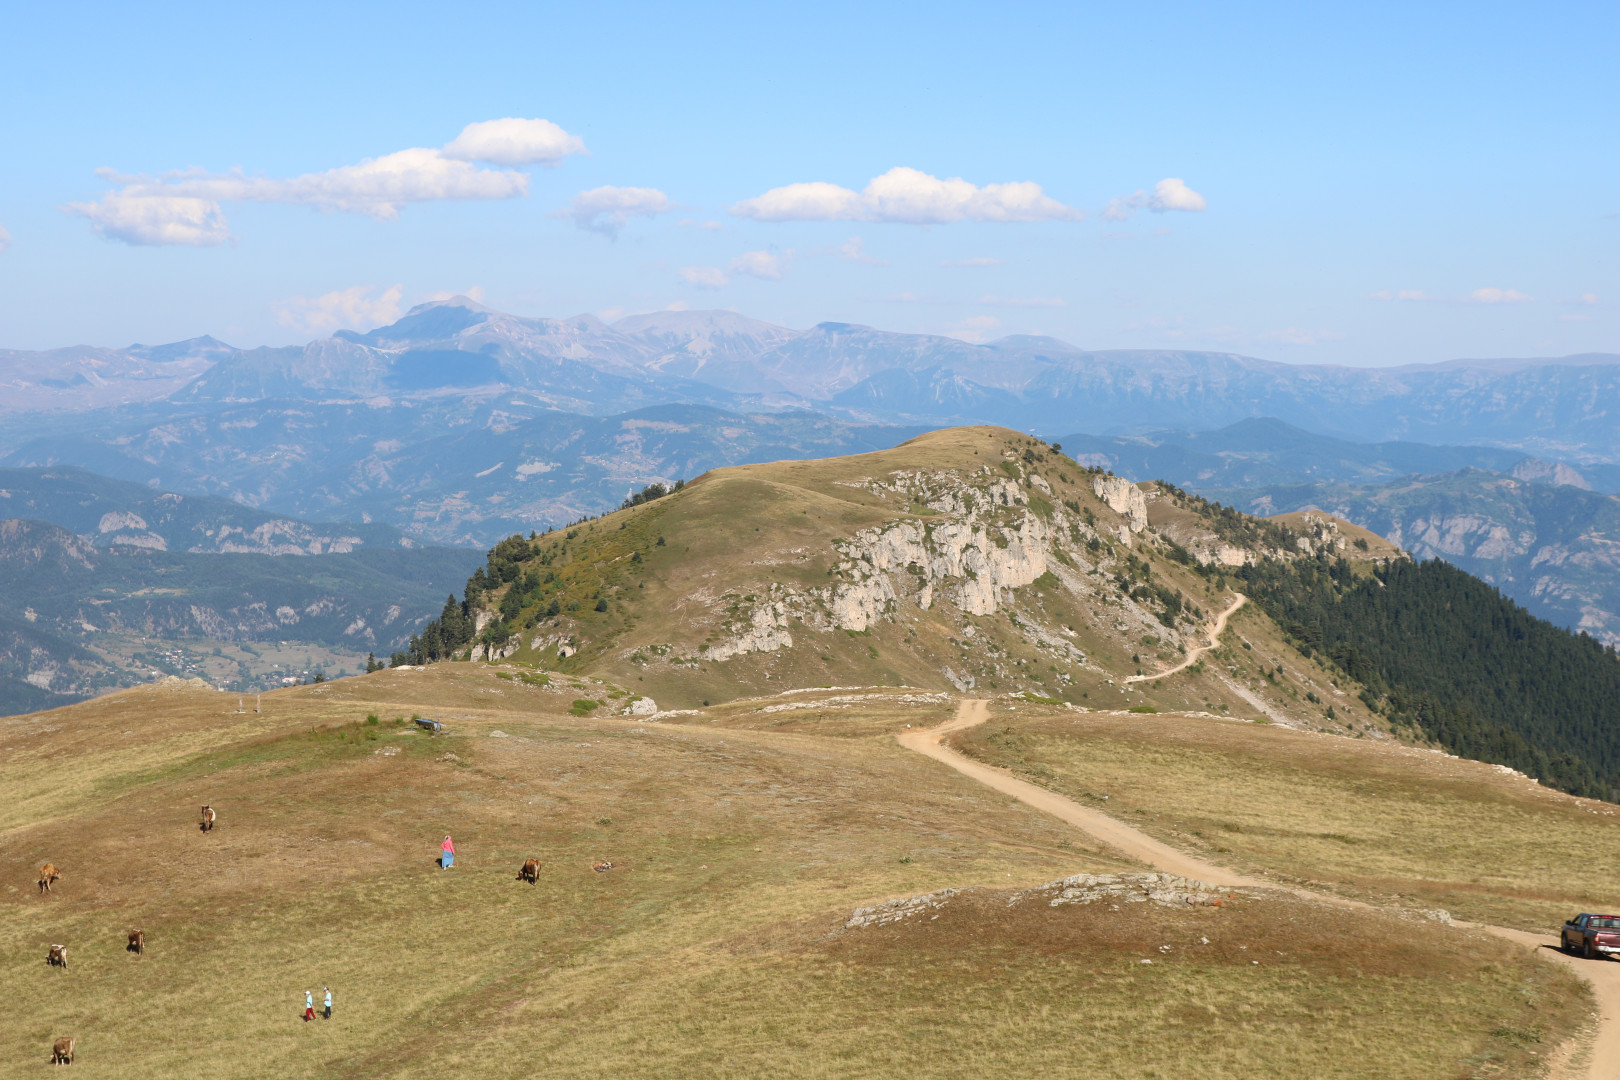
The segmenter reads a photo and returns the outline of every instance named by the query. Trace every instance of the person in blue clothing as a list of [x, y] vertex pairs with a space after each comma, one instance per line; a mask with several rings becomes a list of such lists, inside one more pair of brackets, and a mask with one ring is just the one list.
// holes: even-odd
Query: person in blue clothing
[[455, 851], [451, 836], [447, 834], [441, 845], [441, 859], [440, 864], [442, 869], [448, 869], [453, 865], [455, 856]]
[[324, 993], [324, 1006], [323, 1019], [330, 1020], [332, 1013], [333, 996], [329, 987], [323, 987]]

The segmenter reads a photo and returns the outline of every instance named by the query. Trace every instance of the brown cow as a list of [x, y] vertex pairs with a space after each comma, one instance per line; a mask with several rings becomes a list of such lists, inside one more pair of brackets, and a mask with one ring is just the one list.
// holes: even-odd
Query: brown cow
[[214, 826], [217, 816], [213, 808], [207, 805], [202, 805], [201, 810], [200, 830], [204, 832], [210, 832]]
[[55, 1065], [60, 1064], [71, 1065], [74, 1059], [75, 1039], [68, 1037], [57, 1038], [54, 1044], [51, 1064]]
[[128, 932], [128, 939], [127, 950], [139, 954], [144, 953], [144, 946], [145, 938], [143, 930], [133, 929]]
[[60, 967], [65, 970], [68, 968], [67, 947], [62, 945], [49, 944], [46, 964], [53, 967]]
[[51, 892], [51, 884], [61, 877], [54, 863], [47, 862], [39, 868], [39, 887], [42, 892]]
[[541, 866], [539, 859], [529, 858], [524, 862], [516, 880], [527, 881], [532, 885], [537, 883], [538, 876]]
[[600, 861], [593, 864], [593, 870], [597, 872], [605, 872], [613, 870], [615, 865], [610, 861]]

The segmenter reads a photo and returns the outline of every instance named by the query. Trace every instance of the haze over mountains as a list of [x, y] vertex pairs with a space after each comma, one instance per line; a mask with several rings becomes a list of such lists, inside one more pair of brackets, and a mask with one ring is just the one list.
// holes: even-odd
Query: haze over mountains
[[[181, 343], [157, 360], [155, 350], [110, 352], [73, 374], [99, 387], [95, 402], [124, 402], [170, 399], [176, 404], [214, 404], [281, 398], [324, 400], [398, 399], [522, 390], [549, 407], [601, 416], [652, 403], [704, 403], [733, 408], [814, 408], [864, 420], [906, 424], [993, 421], [1046, 430], [1126, 431], [1137, 427], [1207, 429], [1254, 416], [1281, 416], [1321, 432], [1361, 438], [1483, 443], [1544, 451], [1554, 457], [1607, 461], [1620, 452], [1620, 355], [1596, 354], [1549, 359], [1466, 361], [1382, 369], [1285, 365], [1227, 353], [1184, 351], [1086, 351], [1051, 337], [1014, 336], [983, 344], [832, 322], [796, 332], [725, 311], [671, 311], [625, 317], [610, 325], [589, 314], [565, 319], [519, 318], [459, 297], [419, 306], [392, 325], [361, 334], [345, 331], [300, 347], [223, 351], [211, 338]], [[53, 354], [7, 353], [3, 359], [13, 410], [58, 406], [62, 380], [41, 375]]]
[[[460, 297], [421, 305], [391, 325], [284, 348], [236, 349], [207, 336], [166, 346], [0, 353], [0, 410], [10, 411], [0, 439], [0, 466], [73, 467], [147, 487], [208, 495], [286, 518], [393, 526], [418, 542], [486, 547], [509, 533], [542, 529], [615, 507], [630, 491], [725, 465], [846, 454], [892, 446], [925, 429], [968, 422], [996, 422], [1059, 439], [1072, 455], [1137, 480], [1158, 478], [1257, 510], [1321, 505], [1481, 573], [1548, 618], [1610, 636], [1620, 625], [1601, 554], [1614, 544], [1606, 494], [1620, 489], [1620, 355], [1596, 354], [1549, 359], [1461, 360], [1397, 368], [1300, 367], [1226, 353], [1154, 350], [1088, 351], [1050, 337], [1012, 336], [984, 344], [833, 322], [795, 331], [726, 311], [660, 311], [606, 322], [594, 316], [519, 318]], [[1458, 508], [1471, 481], [1405, 482], [1477, 469], [1480, 484], [1507, 475], [1551, 510], [1525, 515], [1491, 493]], [[1496, 565], [1492, 537], [1512, 534], [1515, 552], [1537, 572]], [[1398, 524], [1373, 487], [1402, 482]], [[163, 541], [172, 550], [199, 549], [196, 532]], [[1356, 497], [1302, 485], [1361, 485]], [[314, 541], [255, 539], [261, 550]], [[67, 527], [102, 537], [98, 518]]]

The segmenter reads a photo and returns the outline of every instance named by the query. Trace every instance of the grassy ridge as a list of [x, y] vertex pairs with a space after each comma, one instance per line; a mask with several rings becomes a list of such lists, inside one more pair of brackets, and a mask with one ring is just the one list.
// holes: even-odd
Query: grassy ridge
[[[605, 698], [613, 688], [557, 674], [547, 683], [499, 678], [485, 665], [455, 663], [267, 694], [265, 714], [235, 715], [233, 698], [201, 691], [135, 691], [75, 706], [12, 729], [3, 780], [58, 793], [48, 810], [1, 832], [0, 1024], [25, 1051], [74, 1033], [83, 1070], [117, 1077], [445, 1076], [476, 1068], [493, 1076], [760, 1076], [1020, 1075], [1425, 1077], [1491, 1061], [1517, 1075], [1579, 1007], [1580, 991], [1566, 975], [1494, 941], [1453, 951], [1441, 926], [1261, 898], [1184, 912], [1144, 906], [1007, 906], [1008, 891], [1076, 872], [1127, 869], [1081, 835], [897, 748], [882, 732], [938, 720], [943, 707], [892, 692], [823, 695], [830, 733], [819, 734], [808, 708], [790, 729], [748, 730], [775, 698], [656, 726], [567, 715], [575, 697]], [[975, 886], [932, 920], [840, 932], [851, 908], [886, 897]], [[302, 990], [335, 990], [335, 1020], [302, 1024]], [[395, 721], [420, 710], [444, 717], [452, 734], [435, 740]], [[48, 856], [65, 870], [54, 896], [36, 895], [30, 869]], [[137, 714], [152, 726], [142, 754], [109, 753]], [[46, 973], [40, 958], [47, 941], [69, 942], [73, 969]], [[431, 863], [445, 831], [458, 839], [457, 869], [441, 873]], [[27, 1052], [0, 1060], [0, 1076], [31, 1074], [39, 1065]], [[148, 932], [147, 956], [125, 955], [121, 935], [136, 924]], [[546, 863], [538, 887], [512, 880], [527, 855]], [[202, 800], [221, 810], [221, 826], [204, 836], [194, 824]]]

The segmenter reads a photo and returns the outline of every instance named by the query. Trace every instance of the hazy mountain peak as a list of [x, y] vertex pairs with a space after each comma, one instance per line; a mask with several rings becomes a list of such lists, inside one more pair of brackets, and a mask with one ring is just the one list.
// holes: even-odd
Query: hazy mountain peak
[[1531, 457], [1517, 464], [1511, 471], [1511, 476], [1523, 481], [1541, 483], [1557, 486], [1571, 486], [1585, 490], [1591, 490], [1591, 485], [1579, 471], [1563, 463], [1553, 462]]

